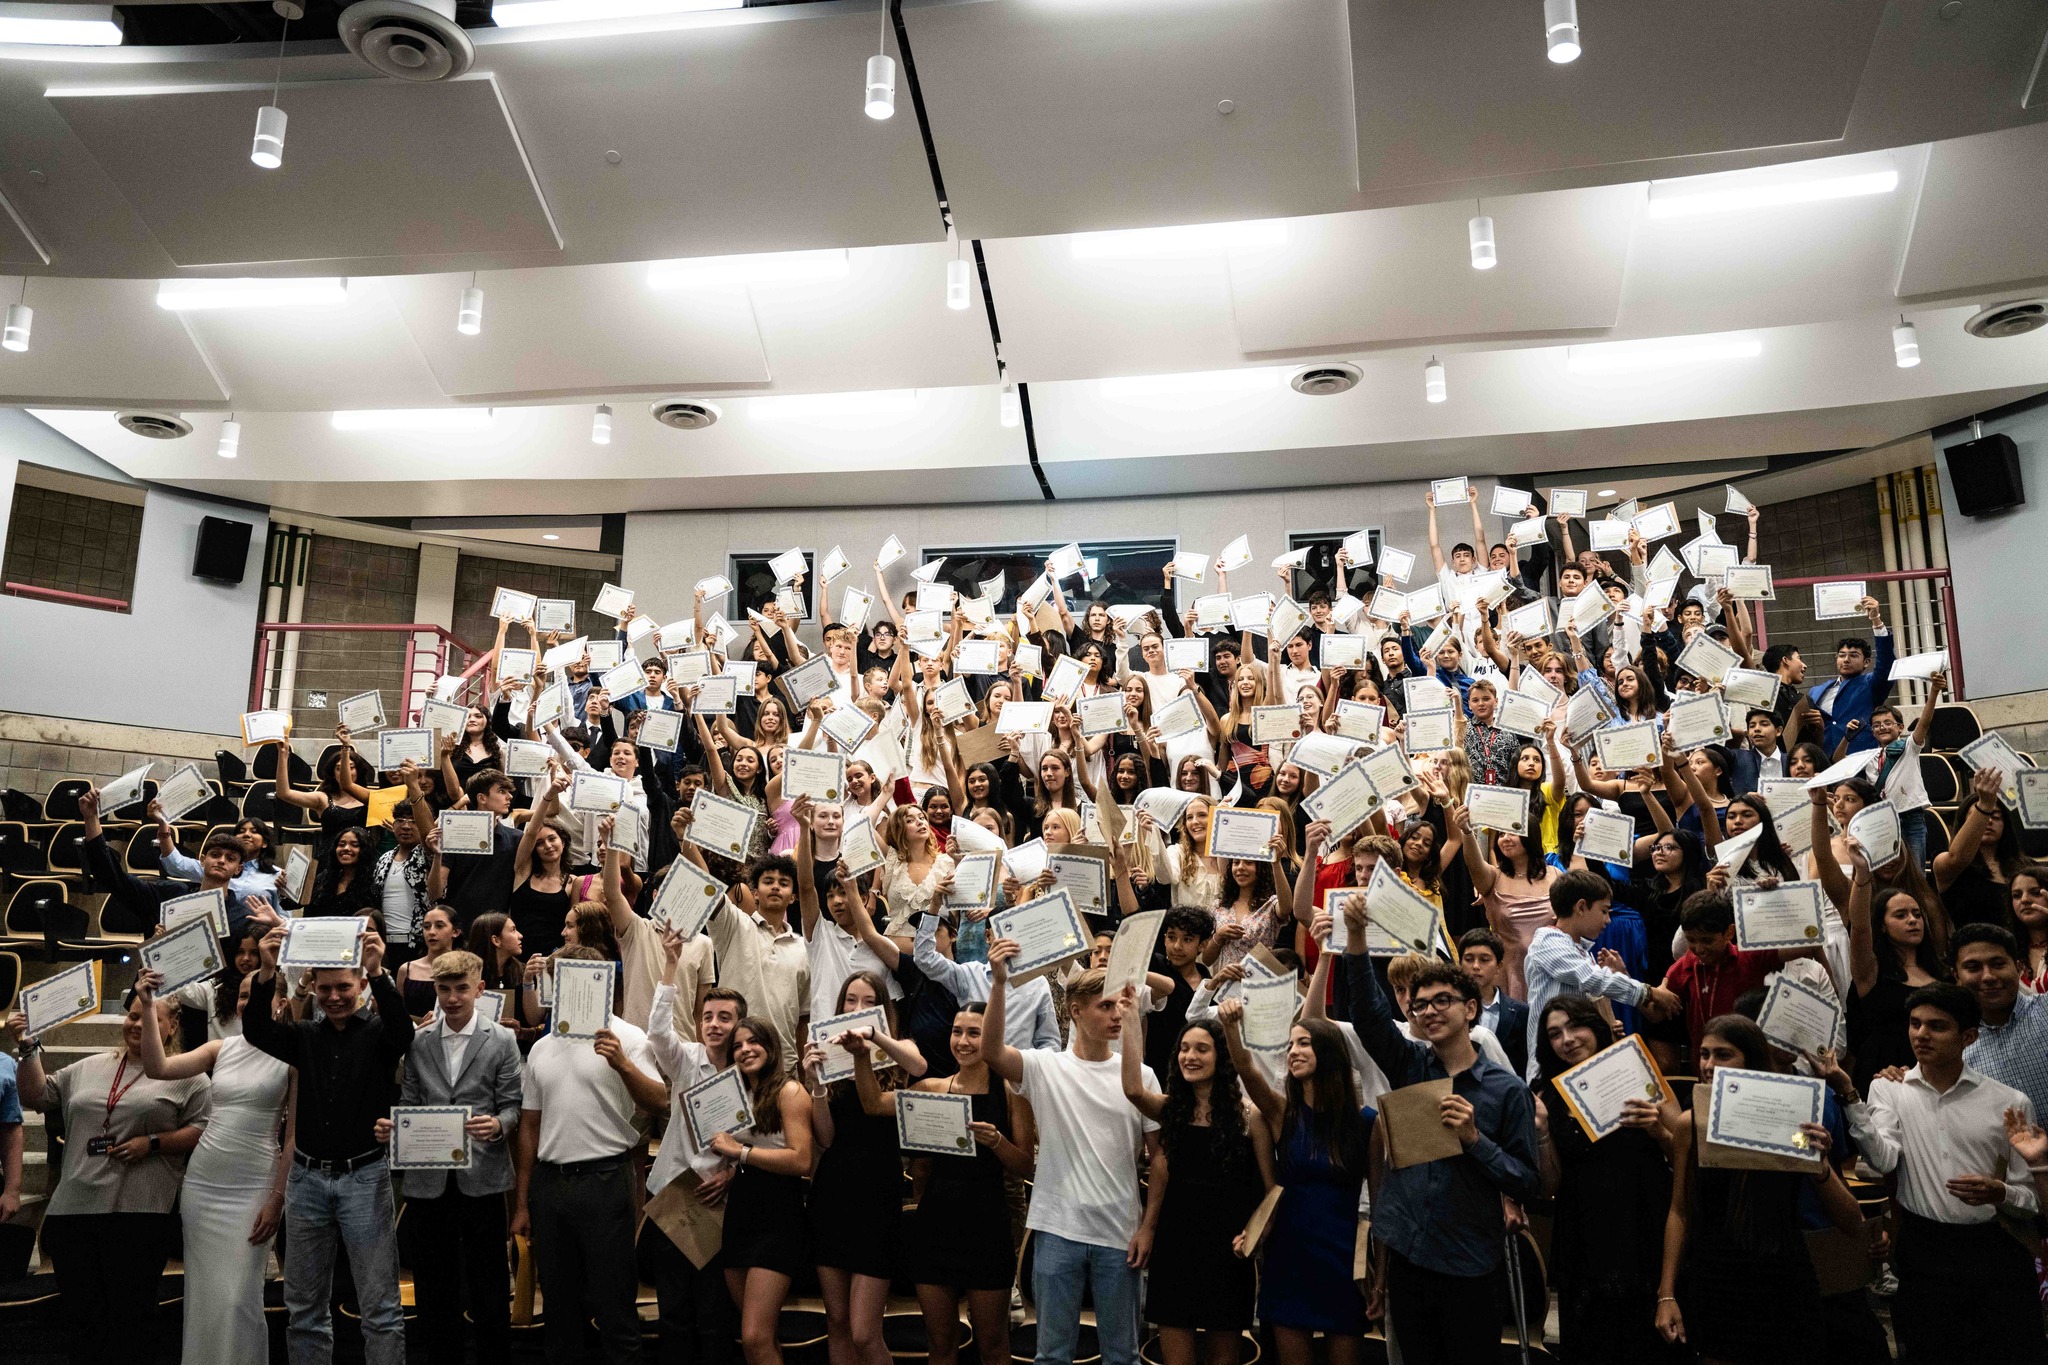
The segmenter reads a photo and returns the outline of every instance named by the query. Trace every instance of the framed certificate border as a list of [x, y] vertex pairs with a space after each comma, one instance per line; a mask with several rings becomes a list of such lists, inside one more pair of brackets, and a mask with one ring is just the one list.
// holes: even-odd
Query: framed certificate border
[[[1744, 952], [1771, 949], [1805, 949], [1820, 945], [1824, 940], [1821, 886], [1818, 881], [1796, 881], [1782, 884], [1768, 891], [1753, 886], [1737, 885], [1733, 890], [1733, 911], [1735, 918], [1736, 945]], [[1811, 913], [1811, 921], [1798, 936], [1778, 937], [1746, 934], [1744, 930], [1747, 914], [1761, 897], [1793, 897], [1802, 900]]]
[[388, 1167], [395, 1171], [418, 1170], [450, 1170], [469, 1169], [472, 1164], [471, 1138], [464, 1127], [460, 1151], [452, 1150], [446, 1159], [401, 1159], [399, 1135], [405, 1121], [412, 1117], [460, 1115], [465, 1124], [473, 1112], [469, 1106], [401, 1106], [391, 1108], [392, 1137], [389, 1152]]
[[1654, 1103], [1677, 1103], [1676, 1094], [1661, 1072], [1639, 1034], [1631, 1034], [1600, 1051], [1586, 1061], [1559, 1074], [1553, 1082], [1554, 1088], [1589, 1139], [1597, 1141], [1621, 1129], [1620, 1121], [1603, 1126], [1598, 1124], [1579, 1102], [1575, 1094], [1591, 1076], [1630, 1057], [1637, 1059], [1654, 1080], [1654, 1084], [1646, 1087], [1642, 1098]]
[[898, 1143], [901, 1150], [932, 1155], [973, 1158], [977, 1149], [970, 1131], [965, 1138], [956, 1138], [952, 1144], [932, 1144], [913, 1139], [907, 1121], [907, 1111], [918, 1108], [957, 1108], [964, 1117], [963, 1126], [972, 1124], [972, 1095], [904, 1090], [900, 1089], [895, 1092]]

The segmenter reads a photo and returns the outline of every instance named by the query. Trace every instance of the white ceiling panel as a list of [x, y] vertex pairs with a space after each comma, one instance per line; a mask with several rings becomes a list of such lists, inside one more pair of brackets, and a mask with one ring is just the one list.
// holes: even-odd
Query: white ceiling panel
[[[240, 409], [282, 410], [425, 407], [442, 405], [447, 398], [380, 279], [354, 279], [346, 303], [327, 307], [203, 310], [182, 315], [193, 336], [226, 385], [228, 401]], [[142, 288], [152, 293], [155, 287], [143, 281]]]
[[1847, 132], [1860, 148], [1877, 148], [1955, 138], [2048, 118], [2048, 87], [2035, 86], [2033, 109], [2023, 107], [2048, 30], [2048, 7], [2027, 1], [1893, 0], [1885, 9]]
[[6, 194], [4, 190], [0, 190], [0, 265], [46, 266], [50, 262], [46, 251], [27, 226], [19, 211]]
[[490, 272], [477, 277], [485, 295], [482, 333], [472, 338], [454, 330], [458, 304], [469, 275], [394, 276], [375, 282], [388, 292], [411, 330], [410, 337], [449, 396], [475, 401], [766, 383], [769, 376], [746, 291], [651, 290], [644, 263]]
[[185, 266], [555, 249], [561, 244], [492, 79], [482, 76], [435, 83], [340, 79], [285, 86], [280, 101], [290, 120], [283, 167], [270, 171], [254, 167], [248, 156], [256, 109], [270, 99], [268, 86], [52, 95], [51, 101], [175, 263]]
[[1622, 185], [1520, 196], [1482, 205], [1494, 220], [1500, 265], [1484, 272], [1471, 268], [1467, 225], [1475, 205], [1461, 202], [1291, 220], [1286, 246], [1232, 251], [1230, 271], [1239, 336], [1247, 353], [1300, 351], [1422, 339], [1474, 338], [1492, 334], [1537, 334], [1611, 327], [1616, 319], [1630, 233], [1643, 193], [1640, 186]]
[[[176, 316], [153, 305], [155, 282], [38, 277], [30, 282], [25, 299], [34, 311], [31, 348], [23, 354], [0, 349], [0, 402], [103, 402], [109, 393], [121, 393], [123, 403], [140, 406], [212, 405], [227, 396]], [[2, 286], [6, 304], [14, 301], [15, 289]]]
[[2048, 122], [1933, 145], [1897, 291], [1906, 297], [1962, 292], [2048, 277], [2048, 136]]
[[906, 4], [904, 13], [948, 194], [964, 232], [977, 237], [1002, 237], [1332, 211], [1350, 205], [1357, 182], [1344, 0], [1186, 0], [1164, 9], [1154, 0], [988, 0], [984, 3]]
[[1634, 0], [1580, 5], [1584, 55], [1562, 67], [1547, 61], [1539, 0], [1350, 0], [1361, 185], [1366, 191], [1831, 140], [1842, 135], [1886, 0], [1808, 0], [1792, 6], [1773, 0]]

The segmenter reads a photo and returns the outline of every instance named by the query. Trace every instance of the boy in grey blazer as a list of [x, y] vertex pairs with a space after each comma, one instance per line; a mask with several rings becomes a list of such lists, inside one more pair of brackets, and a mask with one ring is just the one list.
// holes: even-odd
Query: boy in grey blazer
[[[405, 1106], [468, 1105], [472, 1165], [460, 1171], [414, 1170], [402, 1172], [409, 1243], [423, 1250], [413, 1268], [420, 1328], [433, 1360], [462, 1360], [464, 1308], [473, 1323], [477, 1361], [506, 1360], [510, 1355], [506, 1196], [514, 1184], [510, 1145], [522, 1105], [521, 1061], [513, 1033], [496, 1021], [480, 1017], [476, 1008], [482, 987], [481, 961], [467, 951], [450, 951], [431, 963], [441, 1017], [433, 1025], [417, 1030], [407, 1057], [400, 1101]], [[379, 1121], [378, 1140], [389, 1142], [389, 1119]]]

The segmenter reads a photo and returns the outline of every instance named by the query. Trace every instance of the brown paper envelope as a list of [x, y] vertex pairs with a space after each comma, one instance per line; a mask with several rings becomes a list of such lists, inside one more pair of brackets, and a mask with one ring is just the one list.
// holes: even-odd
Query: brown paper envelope
[[718, 1254], [722, 1244], [723, 1209], [704, 1206], [694, 1192], [701, 1179], [688, 1169], [647, 1202], [644, 1211], [700, 1271]]
[[1391, 1166], [1399, 1169], [1459, 1155], [1464, 1150], [1455, 1133], [1441, 1122], [1440, 1102], [1453, 1092], [1451, 1078], [1440, 1078], [1420, 1082], [1384, 1093], [1380, 1101], [1380, 1122], [1387, 1132]]
[[977, 764], [995, 762], [1002, 754], [999, 738], [993, 726], [983, 725], [974, 729], [954, 732], [955, 742], [963, 768], [969, 768]]
[[1823, 1296], [1847, 1293], [1862, 1288], [1869, 1280], [1872, 1270], [1871, 1248], [1872, 1236], [1880, 1220], [1867, 1220], [1859, 1233], [1848, 1233], [1836, 1227], [1806, 1231], [1805, 1241]]
[[1243, 1251], [1239, 1253], [1240, 1259], [1248, 1259], [1258, 1254], [1266, 1237], [1271, 1229], [1273, 1217], [1284, 1191], [1281, 1186], [1275, 1185], [1269, 1189], [1253, 1212], [1243, 1230]]

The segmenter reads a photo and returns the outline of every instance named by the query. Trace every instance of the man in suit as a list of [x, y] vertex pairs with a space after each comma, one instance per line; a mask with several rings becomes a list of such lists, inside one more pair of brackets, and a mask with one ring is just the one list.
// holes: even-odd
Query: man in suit
[[[468, 1106], [471, 1165], [452, 1173], [444, 1170], [406, 1170], [402, 1175], [410, 1243], [422, 1251], [414, 1260], [414, 1280], [421, 1331], [433, 1360], [463, 1359], [463, 1317], [465, 1308], [473, 1324], [477, 1361], [500, 1361], [510, 1358], [506, 1193], [514, 1187], [510, 1138], [519, 1121], [522, 1099], [520, 1057], [513, 1032], [476, 1011], [482, 984], [482, 961], [467, 951], [453, 951], [431, 963], [440, 1015], [437, 1023], [416, 1032], [407, 1059], [400, 1103], [405, 1106]], [[389, 1144], [393, 1125], [389, 1117], [377, 1123], [377, 1140]]]
[[1839, 640], [1836, 652], [1837, 677], [1811, 689], [1809, 695], [1813, 708], [1821, 713], [1825, 727], [1821, 743], [1824, 750], [1830, 757], [1846, 739], [1849, 754], [1878, 747], [1869, 730], [1872, 712], [1888, 695], [1895, 650], [1893, 638], [1883, 623], [1877, 598], [1865, 595], [1858, 605], [1870, 623], [1875, 641], [1874, 655], [1871, 642], [1854, 636]]
[[1507, 1056], [1518, 1061], [1527, 1056], [1527, 1024], [1529, 1011], [1527, 1004], [1507, 995], [1502, 988], [1505, 980], [1504, 944], [1492, 930], [1478, 926], [1459, 938], [1460, 964], [1479, 986], [1481, 997], [1481, 1024], [1493, 1031]]

